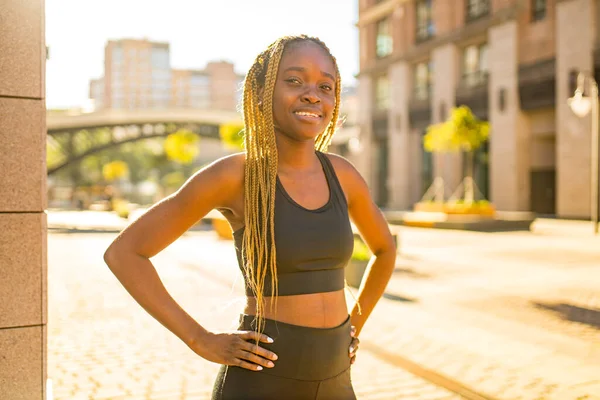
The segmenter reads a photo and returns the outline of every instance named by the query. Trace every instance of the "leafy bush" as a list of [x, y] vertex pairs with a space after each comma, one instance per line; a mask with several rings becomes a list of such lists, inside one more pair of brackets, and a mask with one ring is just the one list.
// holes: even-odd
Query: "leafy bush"
[[354, 240], [354, 247], [352, 255], [352, 259], [354, 260], [361, 261], [366, 261], [370, 260], [371, 256], [371, 252], [370, 251], [364, 242], [359, 238], [355, 237]]

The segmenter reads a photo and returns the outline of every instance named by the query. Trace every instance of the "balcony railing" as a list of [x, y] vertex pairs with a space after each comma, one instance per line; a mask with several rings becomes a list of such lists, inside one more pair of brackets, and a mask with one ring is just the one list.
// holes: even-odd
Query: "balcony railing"
[[414, 87], [409, 104], [409, 119], [410, 125], [414, 128], [424, 128], [431, 123], [431, 85], [422, 85]]
[[431, 91], [431, 85], [416, 85], [413, 91], [412, 100], [419, 102], [422, 101], [427, 101], [430, 99]]
[[434, 36], [435, 32], [433, 22], [429, 22], [429, 23], [425, 25], [417, 26], [416, 35], [416, 41], [419, 43], [428, 40]]
[[531, 110], [549, 107], [554, 107], [556, 102], [555, 89], [556, 63], [554, 58], [526, 65], [520, 65], [518, 74], [519, 84], [519, 96], [521, 109], [526, 110]]
[[467, 0], [466, 17], [466, 21], [472, 21], [478, 19], [487, 15], [490, 13], [490, 0]]
[[488, 75], [487, 71], [477, 71], [466, 74], [464, 74], [456, 90], [456, 105], [468, 105], [476, 116], [481, 119], [487, 119], [488, 115]]
[[464, 73], [461, 80], [460, 85], [465, 88], [470, 88], [487, 84], [488, 78], [488, 72], [484, 70], [478, 70], [480, 71], [475, 71], [467, 73]]

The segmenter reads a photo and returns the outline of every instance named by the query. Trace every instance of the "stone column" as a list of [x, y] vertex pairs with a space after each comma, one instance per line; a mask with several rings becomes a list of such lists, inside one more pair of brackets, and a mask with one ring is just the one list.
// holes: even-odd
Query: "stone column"
[[[530, 135], [527, 116], [520, 110], [518, 88], [518, 27], [517, 22], [513, 20], [491, 28], [488, 33], [489, 45], [489, 94], [490, 146], [490, 182], [491, 200], [499, 210], [522, 211], [527, 211], [530, 207]], [[501, 100], [503, 95], [503, 105]]]
[[355, 166], [366, 181], [372, 193], [376, 193], [375, 187], [377, 180], [374, 175], [377, 171], [373, 167], [374, 162], [373, 157], [372, 134], [373, 80], [370, 76], [361, 75], [358, 80], [359, 109], [358, 110], [358, 122], [360, 129], [360, 152], [351, 159], [356, 160]]
[[46, 200], [46, 180], [45, 151], [46, 147], [44, 74], [46, 54], [45, 47], [44, 0], [4, 0], [0, 4], [0, 210], [0, 398], [15, 400], [44, 399], [46, 375]]
[[[433, 68], [432, 107], [432, 123], [438, 123], [443, 122], [448, 118], [453, 107], [455, 107], [457, 82], [459, 75], [459, 53], [456, 45], [451, 43], [437, 48], [432, 52]], [[451, 191], [455, 190], [460, 183], [462, 178], [462, 156], [458, 153], [451, 153], [447, 154], [434, 154], [434, 177], [441, 176], [444, 180], [446, 188]], [[451, 194], [452, 193], [446, 193], [446, 198]]]
[[593, 71], [593, 59], [592, 59], [595, 30], [593, 19], [595, 14], [592, 0], [572, 0], [559, 2], [556, 9], [556, 83], [556, 124], [557, 208], [557, 215], [561, 217], [589, 218], [591, 214], [590, 197], [591, 156], [590, 152], [591, 136], [591, 115], [581, 118], [574, 115], [568, 106], [567, 99], [574, 94], [569, 91], [569, 75], [573, 72], [583, 71], [589, 73]]
[[390, 199], [389, 206], [394, 209], [408, 209], [412, 207], [410, 186], [411, 182], [411, 172], [416, 170], [410, 168], [410, 163], [409, 120], [408, 109], [410, 82], [410, 70], [409, 65], [405, 62], [401, 62], [394, 65], [390, 68], [391, 101], [389, 113], [390, 128], [389, 135], [390, 145], [388, 182], [390, 190]]

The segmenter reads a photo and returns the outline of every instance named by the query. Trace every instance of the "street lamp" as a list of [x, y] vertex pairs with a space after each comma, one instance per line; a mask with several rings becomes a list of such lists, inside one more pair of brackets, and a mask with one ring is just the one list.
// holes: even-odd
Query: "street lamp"
[[[598, 87], [597, 83], [593, 77], [580, 72], [577, 78], [577, 87], [573, 96], [568, 99], [568, 104], [572, 111], [580, 118], [585, 117], [591, 110], [591, 128], [592, 132], [591, 145], [591, 218], [593, 224], [594, 234], [598, 234], [598, 149], [599, 137], [598, 120], [599, 114], [598, 91]], [[586, 78], [589, 83], [590, 89], [590, 97], [583, 96]]]

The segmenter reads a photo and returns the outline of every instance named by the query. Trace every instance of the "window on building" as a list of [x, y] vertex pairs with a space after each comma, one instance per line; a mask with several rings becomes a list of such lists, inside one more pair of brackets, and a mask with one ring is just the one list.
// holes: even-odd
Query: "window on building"
[[532, 12], [532, 20], [535, 21], [541, 20], [545, 18], [546, 14], [547, 6], [547, 1], [545, 0], [532, 0], [531, 10]]
[[114, 46], [112, 50], [112, 62], [115, 67], [120, 66], [123, 62], [123, 49], [119, 46]]
[[390, 103], [390, 87], [389, 80], [386, 74], [381, 76], [376, 79], [375, 96], [375, 106], [376, 110], [380, 111], [384, 111], [389, 109]]
[[467, 5], [466, 14], [467, 20], [472, 20], [484, 16], [488, 14], [490, 10], [490, 0], [466, 0], [466, 7]]
[[391, 33], [391, 26], [389, 17], [377, 22], [376, 50], [377, 57], [385, 57], [391, 54], [393, 49], [393, 41]]
[[463, 83], [468, 86], [473, 86], [485, 83], [487, 79], [488, 67], [488, 47], [486, 43], [474, 45], [466, 47], [463, 54]]
[[419, 0], [416, 4], [416, 17], [417, 27], [416, 36], [417, 40], [425, 40], [434, 36], [435, 32], [432, 11], [432, 4], [433, 0]]
[[170, 69], [170, 57], [169, 50], [165, 48], [153, 47], [151, 54], [151, 64], [153, 69]]
[[415, 66], [414, 71], [414, 98], [417, 100], [426, 100], [430, 98], [431, 85], [433, 69], [433, 65], [431, 61], [419, 63]]

